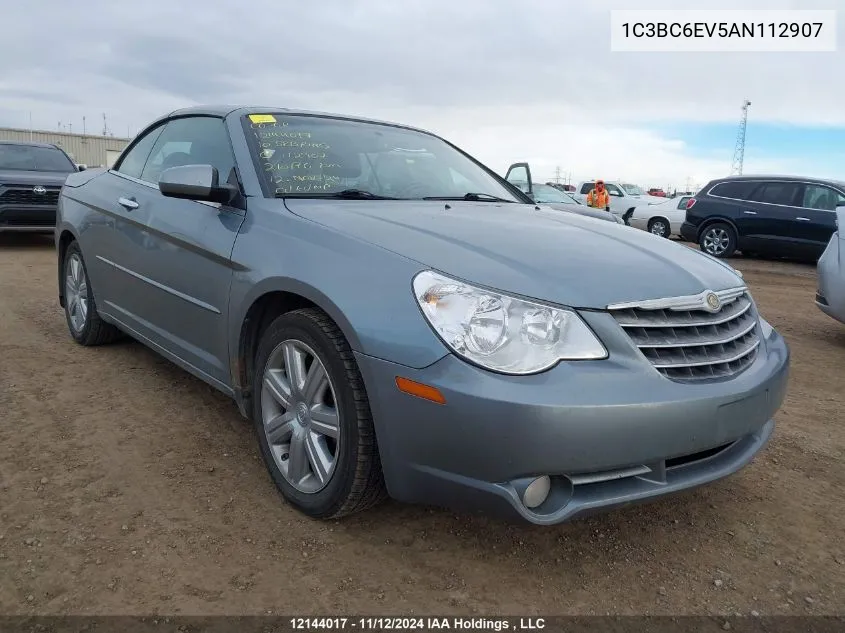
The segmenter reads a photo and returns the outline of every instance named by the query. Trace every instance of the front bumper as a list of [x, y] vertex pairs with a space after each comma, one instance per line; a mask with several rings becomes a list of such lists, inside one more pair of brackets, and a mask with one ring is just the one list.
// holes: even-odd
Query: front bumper
[[[399, 501], [438, 505], [522, 518], [535, 524], [556, 524], [595, 510], [630, 504], [714, 481], [740, 470], [766, 444], [774, 428], [772, 417], [784, 399], [789, 369], [789, 351], [783, 339], [772, 330], [753, 365], [726, 383], [680, 384], [663, 377], [638, 353], [613, 355], [607, 360], [562, 363], [546, 373], [529, 377], [503, 376], [484, 371], [450, 355], [420, 371], [358, 354], [374, 417], [383, 469], [389, 493]], [[553, 489], [545, 503], [532, 511], [522, 504], [518, 491], [527, 478], [550, 475]], [[446, 398], [444, 406], [399, 392], [394, 381], [399, 376], [437, 387]]]
[[51, 233], [55, 230], [57, 205], [1, 205], [0, 210], [0, 231], [38, 232]]
[[832, 318], [845, 324], [845, 272], [844, 263], [841, 259], [841, 241], [837, 232], [818, 261], [817, 268], [818, 289], [815, 302], [819, 309]]

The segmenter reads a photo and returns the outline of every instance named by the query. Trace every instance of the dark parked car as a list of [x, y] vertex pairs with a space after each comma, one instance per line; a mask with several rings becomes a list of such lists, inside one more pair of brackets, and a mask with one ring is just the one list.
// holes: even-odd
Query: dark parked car
[[826, 248], [836, 227], [836, 207], [845, 202], [845, 182], [786, 176], [736, 176], [711, 181], [688, 203], [685, 221], [681, 228], [681, 235], [687, 240], [698, 243], [703, 251], [718, 258], [729, 257], [738, 250], [747, 255], [762, 255], [817, 260]]
[[[655, 498], [718, 480], [743, 468], [767, 444], [788, 384], [789, 350], [783, 338], [759, 315], [746, 285], [731, 266], [673, 242], [616, 224], [546, 208], [445, 140], [418, 129], [361, 119], [288, 110], [219, 107], [179, 110], [147, 126], [111, 168], [70, 175], [60, 197], [56, 235], [59, 293], [71, 336], [82, 346], [100, 345], [127, 333], [235, 400], [243, 415], [253, 420], [263, 460], [284, 498], [311, 517], [337, 517], [370, 507], [388, 493], [398, 500], [504, 512], [544, 526], [595, 510]], [[208, 423], [199, 412], [192, 433], [200, 455]], [[78, 362], [96, 362], [96, 355], [83, 354]]]
[[55, 145], [0, 141], [0, 231], [53, 232], [56, 221], [56, 211], [60, 190], [68, 175], [79, 170], [67, 154]]

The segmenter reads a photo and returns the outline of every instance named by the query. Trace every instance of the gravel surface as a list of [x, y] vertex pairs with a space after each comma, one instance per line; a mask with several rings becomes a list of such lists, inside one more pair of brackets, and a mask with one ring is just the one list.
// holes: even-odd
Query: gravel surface
[[446, 614], [832, 614], [845, 612], [845, 467], [845, 328], [814, 307], [815, 270], [803, 265], [737, 260], [765, 317], [788, 338], [793, 356], [791, 383], [772, 443], [750, 466], [729, 479], [680, 496], [555, 527], [536, 527], [392, 503], [341, 522], [319, 523], [304, 518], [281, 502], [260, 460], [252, 432], [231, 401], [135, 342], [85, 350], [72, 342], [57, 301], [55, 255], [50, 239], [0, 235], [0, 614], [244, 614], [289, 613]]

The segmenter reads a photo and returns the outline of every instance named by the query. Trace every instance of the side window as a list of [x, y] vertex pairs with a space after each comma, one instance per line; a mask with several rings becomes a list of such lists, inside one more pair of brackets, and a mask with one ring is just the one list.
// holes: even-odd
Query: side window
[[140, 178], [145, 165], [156, 140], [164, 128], [164, 126], [160, 125], [149, 132], [136, 143], [122, 158], [115, 168], [117, 172], [136, 178]]
[[687, 208], [687, 204], [690, 198], [690, 196], [683, 196], [685, 197], [681, 197], [679, 202], [677, 206], [677, 209], [681, 210], [685, 210]]
[[808, 184], [804, 186], [803, 200], [800, 206], [811, 209], [835, 211], [838, 204], [845, 202], [845, 196], [829, 187]]
[[741, 181], [732, 181], [719, 183], [709, 191], [709, 195], [740, 200], [750, 200], [753, 192], [760, 182], [740, 180]]
[[595, 183], [588, 182], [583, 184], [581, 188], [580, 193], [585, 195], [590, 193], [589, 192], [593, 189]]
[[609, 194], [613, 196], [623, 197], [624, 195], [620, 189], [614, 185], [610, 184], [605, 184], [606, 188]]
[[797, 199], [801, 189], [800, 183], [784, 182], [764, 182], [752, 195], [753, 201], [770, 204], [789, 206], [796, 206], [798, 203]]
[[141, 176], [144, 181], [157, 184], [162, 171], [171, 167], [195, 164], [210, 164], [218, 170], [220, 182], [229, 181], [234, 164], [234, 159], [223, 119], [201, 116], [174, 119], [167, 123], [163, 131], [156, 141]]

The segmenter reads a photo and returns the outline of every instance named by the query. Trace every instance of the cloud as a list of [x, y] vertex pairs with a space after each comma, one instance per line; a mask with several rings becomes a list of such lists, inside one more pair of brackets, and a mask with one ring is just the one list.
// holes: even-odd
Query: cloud
[[[83, 115], [98, 130], [104, 111], [115, 134], [137, 131], [148, 121], [171, 109], [203, 102], [256, 103], [348, 113], [396, 120], [434, 129], [501, 171], [513, 160], [530, 158], [540, 172], [552, 175], [557, 164], [586, 178], [598, 173], [663, 184], [724, 174], [730, 164], [731, 146], [720, 157], [702, 155], [699, 150], [649, 130], [650, 126], [667, 122], [737, 122], [742, 99], [752, 99], [752, 120], [810, 125], [845, 125], [845, 84], [831, 71], [845, 63], [845, 54], [635, 54], [610, 52], [609, 9], [631, 7], [625, 0], [491, 2], [487, 0], [328, 0], [313, 4], [259, 0], [238, 6], [195, 0], [146, 0], [127, 9], [121, 2], [41, 0], [37, 17], [20, 2], [4, 9], [4, 49], [15, 53], [0, 57], [0, 125], [27, 126], [31, 112], [35, 126], [52, 130], [60, 120], [80, 129]], [[802, 2], [710, 0], [707, 8], [802, 8]], [[647, 8], [701, 8], [701, 3], [688, 0], [651, 0]], [[758, 160], [760, 166], [790, 165], [786, 156]], [[823, 0], [812, 8], [837, 8], [837, 0]]]

